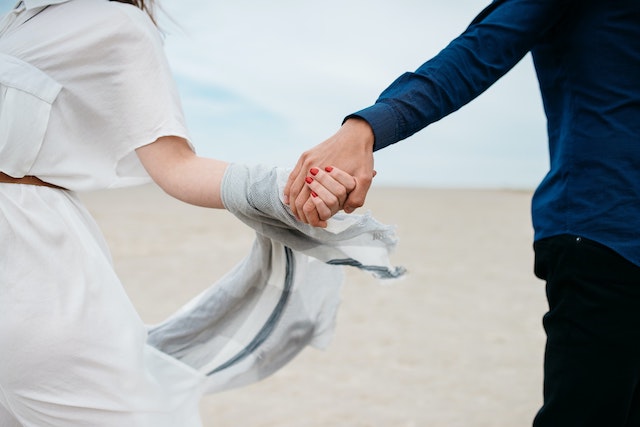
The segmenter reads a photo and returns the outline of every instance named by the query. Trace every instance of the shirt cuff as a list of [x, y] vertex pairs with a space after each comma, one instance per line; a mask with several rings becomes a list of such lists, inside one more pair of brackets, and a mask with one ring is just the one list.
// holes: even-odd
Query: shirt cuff
[[360, 118], [368, 122], [372, 129], [374, 134], [374, 151], [384, 148], [398, 141], [397, 132], [397, 122], [394, 110], [391, 106], [383, 103], [376, 103], [376, 104], [349, 115], [344, 120], [355, 117]]

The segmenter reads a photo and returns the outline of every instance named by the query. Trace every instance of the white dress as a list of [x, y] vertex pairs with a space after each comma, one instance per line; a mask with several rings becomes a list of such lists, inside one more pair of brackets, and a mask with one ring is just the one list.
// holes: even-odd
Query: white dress
[[167, 134], [188, 138], [179, 100], [157, 30], [145, 13], [130, 5], [104, 0], [27, 0], [0, 21], [0, 171], [15, 177], [32, 175], [69, 190], [18, 184], [0, 184], [0, 427], [178, 427], [200, 427], [198, 404], [203, 392], [215, 392], [257, 381], [281, 367], [307, 345], [326, 346], [333, 328], [341, 280], [340, 268], [331, 265], [351, 265], [393, 278], [399, 274], [388, 265], [387, 254], [395, 243], [391, 229], [363, 216], [336, 220], [333, 230], [316, 229], [296, 222], [279, 199], [283, 171], [235, 166], [229, 168], [223, 186], [225, 207], [258, 232], [255, 245], [245, 261], [162, 324], [148, 328], [138, 316], [114, 272], [109, 251], [97, 226], [77, 197], [75, 192], [150, 182], [134, 150]]
[[[74, 193], [79, 191], [138, 184], [150, 181], [133, 150], [167, 134], [188, 138], [178, 98], [163, 51], [161, 36], [145, 14], [133, 6], [102, 0], [75, 0], [66, 2], [28, 1], [6, 17], [0, 29], [0, 170], [12, 176], [34, 175], [71, 191], [24, 185], [0, 184], [0, 404], [26, 427], [71, 426], [199, 426], [198, 404], [203, 377], [200, 373], [146, 345], [147, 331], [115, 275], [108, 249], [97, 227]], [[0, 424], [10, 425], [9, 414]]]

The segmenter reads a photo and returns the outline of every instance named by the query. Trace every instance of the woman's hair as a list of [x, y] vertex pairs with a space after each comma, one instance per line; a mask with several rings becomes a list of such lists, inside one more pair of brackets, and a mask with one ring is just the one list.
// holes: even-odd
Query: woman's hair
[[110, 0], [112, 1], [116, 1], [133, 5], [139, 8], [147, 13], [155, 24], [154, 9], [154, 0]]

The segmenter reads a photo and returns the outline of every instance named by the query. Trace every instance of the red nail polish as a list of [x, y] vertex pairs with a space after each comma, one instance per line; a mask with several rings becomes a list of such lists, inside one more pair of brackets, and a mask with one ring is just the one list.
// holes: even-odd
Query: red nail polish
[[310, 171], [311, 175], [316, 176], [319, 171], [319, 169], [318, 169], [314, 167], [315, 168], [311, 168]]
[[311, 191], [311, 196], [315, 198], [319, 196], [315, 193], [316, 192]]
[[330, 166], [327, 166], [325, 169], [325, 171], [331, 173], [334, 168]]
[[313, 178], [309, 177], [306, 177], [305, 179], [306, 183], [311, 184], [313, 182]]

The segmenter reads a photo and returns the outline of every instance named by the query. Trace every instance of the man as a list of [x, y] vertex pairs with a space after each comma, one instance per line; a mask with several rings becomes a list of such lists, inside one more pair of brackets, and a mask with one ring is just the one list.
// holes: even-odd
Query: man
[[363, 205], [373, 177], [373, 152], [404, 139], [470, 102], [506, 73], [526, 54], [532, 51], [548, 123], [550, 170], [534, 194], [532, 203], [536, 275], [546, 281], [550, 309], [543, 319], [547, 337], [545, 360], [544, 403], [534, 422], [534, 426], [640, 426], [640, 213], [640, 2], [635, 0], [496, 0], [478, 15], [462, 35], [413, 73], [405, 73], [384, 90], [375, 104], [347, 117], [337, 134], [302, 155], [284, 190], [292, 211], [304, 221], [316, 225], [329, 218], [315, 210], [304, 180], [312, 166], [333, 166], [352, 174], [358, 183], [342, 206], [347, 213]]

